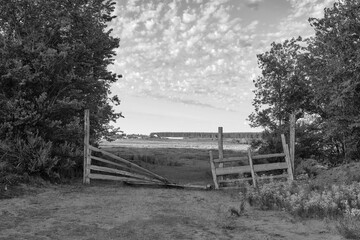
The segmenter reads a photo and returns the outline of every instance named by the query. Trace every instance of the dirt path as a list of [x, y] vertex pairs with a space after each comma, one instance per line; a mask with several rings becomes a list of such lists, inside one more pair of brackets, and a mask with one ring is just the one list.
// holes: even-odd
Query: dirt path
[[126, 240], [149, 239], [153, 240], [164, 239], [202, 239], [206, 240], [231, 239], [300, 239], [323, 239], [334, 240], [342, 238], [327, 227], [323, 222], [314, 220], [302, 222], [294, 219], [285, 213], [270, 211], [260, 211], [247, 207], [244, 214], [239, 217], [231, 215], [230, 208], [239, 209], [239, 195], [235, 192], [209, 191], [202, 191], [171, 189], [156, 189], [125, 187], [112, 185], [80, 186], [69, 185], [44, 189], [41, 193], [23, 196], [19, 198], [0, 200], [0, 239], [8, 240], [31, 239], [37, 240], [54, 239], [102, 239], [122, 239]]

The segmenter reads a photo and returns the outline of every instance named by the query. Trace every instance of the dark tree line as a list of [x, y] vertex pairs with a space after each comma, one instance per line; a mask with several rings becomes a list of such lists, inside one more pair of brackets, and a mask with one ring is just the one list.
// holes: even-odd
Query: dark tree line
[[117, 76], [108, 70], [107, 66], [112, 63], [116, 48], [119, 46], [119, 39], [111, 36], [111, 30], [107, 30], [107, 24], [115, 17], [111, 15], [114, 9], [115, 2], [99, 0], [0, 0], [0, 173], [20, 175], [39, 175], [50, 178], [59, 178], [63, 170], [81, 166], [83, 131], [83, 115], [84, 109], [90, 109], [91, 115], [91, 139], [95, 142], [110, 129], [109, 122], [120, 117], [122, 113], [115, 113], [110, 103], [119, 104], [117, 96], [109, 98], [110, 90], [110, 84], [117, 80]]
[[257, 56], [259, 65], [262, 71], [261, 75], [254, 81], [256, 88], [253, 103], [255, 110], [249, 117], [253, 126], [261, 126], [265, 128], [265, 141], [253, 144], [264, 152], [279, 148], [279, 134], [288, 130], [289, 118], [290, 113], [296, 113], [297, 119], [303, 119], [297, 123], [297, 141], [298, 157], [303, 158], [316, 157], [322, 160], [326, 160], [336, 164], [350, 160], [359, 160], [360, 156], [360, 2], [355, 0], [339, 1], [325, 10], [323, 18], [310, 18], [309, 22], [315, 31], [315, 36], [308, 39], [296, 38], [280, 43], [272, 43], [270, 50]]

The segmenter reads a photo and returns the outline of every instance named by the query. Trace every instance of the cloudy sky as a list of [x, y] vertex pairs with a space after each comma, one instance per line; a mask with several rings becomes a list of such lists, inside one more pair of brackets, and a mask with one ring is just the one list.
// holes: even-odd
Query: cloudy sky
[[123, 112], [125, 119], [118, 120], [116, 124], [126, 133], [140, 133], [147, 134], [158, 131], [193, 131], [216, 132], [218, 126], [224, 127], [224, 132], [237, 131], [256, 131], [260, 129], [251, 129], [246, 121], [247, 117], [253, 110], [251, 103], [253, 98], [253, 80], [259, 73], [256, 55], [269, 49], [271, 42], [278, 42], [300, 35], [304, 37], [310, 36], [314, 33], [307, 20], [310, 17], [323, 17], [323, 8], [332, 6], [335, 0], [117, 0], [116, 14], [117, 18], [112, 22], [113, 35], [121, 39], [115, 63], [110, 69], [124, 77], [111, 87], [113, 92], [123, 101], [116, 109]]

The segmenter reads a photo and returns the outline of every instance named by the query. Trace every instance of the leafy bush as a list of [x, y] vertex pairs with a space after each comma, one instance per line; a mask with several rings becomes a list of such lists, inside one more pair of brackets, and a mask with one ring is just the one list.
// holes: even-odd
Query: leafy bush
[[322, 188], [315, 188], [310, 184], [305, 184], [301, 185], [295, 182], [291, 183], [285, 182], [274, 182], [260, 186], [258, 189], [248, 189], [247, 198], [250, 204], [257, 206], [264, 210], [274, 209], [279, 210], [284, 210], [296, 216], [307, 218], [311, 217], [320, 218], [330, 218], [337, 219], [337, 228], [340, 234], [347, 238], [354, 239], [359, 239], [360, 235], [360, 182], [354, 182], [349, 185], [344, 184], [340, 185], [325, 186]]
[[285, 182], [272, 182], [274, 183], [265, 184], [257, 189], [250, 189], [248, 193], [249, 202], [254, 205], [258, 206], [262, 209], [282, 209], [301, 217], [331, 217], [342, 216], [348, 212], [360, 211], [360, 183], [354, 183], [350, 185], [334, 185], [320, 189], [314, 189], [308, 184], [300, 185], [295, 182], [291, 183]]
[[343, 236], [348, 239], [360, 239], [360, 217], [357, 216], [347, 215], [338, 220], [336, 227], [339, 233]]
[[0, 141], [1, 171], [9, 173], [21, 174], [25, 173], [29, 175], [36, 175], [47, 178], [52, 179], [60, 177], [53, 171], [59, 160], [59, 158], [55, 156], [54, 158], [52, 155], [52, 142], [46, 141], [41, 137], [36, 135], [29, 135], [26, 140], [18, 137], [11, 141], [10, 140]]
[[303, 159], [299, 160], [295, 170], [296, 174], [306, 174], [309, 178], [315, 177], [323, 170], [321, 165], [319, 165], [319, 162], [314, 159], [310, 159]]

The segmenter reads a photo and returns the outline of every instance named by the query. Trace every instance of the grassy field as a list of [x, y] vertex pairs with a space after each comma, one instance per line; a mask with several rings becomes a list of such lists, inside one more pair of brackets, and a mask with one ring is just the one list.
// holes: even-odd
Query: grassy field
[[[56, 185], [41, 182], [34, 182], [30, 185], [7, 186], [7, 190], [0, 186], [0, 203], [0, 240], [35, 239], [77, 239], [81, 240], [100, 239], [217, 239], [269, 239], [273, 240], [282, 239], [314, 240], [328, 239], [332, 240], [357, 239], [359, 226], [357, 219], [357, 206], [355, 200], [360, 202], [357, 185], [332, 187], [334, 185], [358, 180], [360, 165], [354, 163], [348, 165], [318, 172], [317, 177], [310, 182], [295, 183], [291, 185], [271, 183], [270, 185], [261, 185], [259, 189], [245, 192], [239, 190], [227, 191], [208, 191], [130, 187], [115, 182], [97, 181], [92, 180], [91, 185], [82, 185], [80, 179], [70, 184]], [[119, 143], [103, 145], [106, 150], [140, 165], [170, 180], [175, 183], [205, 185], [212, 183], [209, 161], [209, 150], [214, 151], [214, 156], [218, 155], [216, 142], [200, 142], [201, 148], [191, 148], [196, 144], [176, 141], [162, 142], [130, 140]], [[349, 204], [351, 217], [343, 218], [339, 220], [327, 218], [331, 206], [337, 205], [347, 210], [347, 204], [343, 205], [345, 199]], [[238, 148], [228, 148], [235, 142], [225, 143], [224, 156], [244, 156], [246, 153]], [[133, 147], [126, 145], [132, 141], [138, 141]], [[336, 194], [340, 188], [341, 195]]]
[[[195, 141], [195, 140], [188, 142], [183, 140], [181, 141], [177, 140], [163, 141], [125, 140], [127, 141], [122, 141], [122, 144], [110, 144], [101, 146], [108, 151], [113, 153], [125, 159], [129, 160], [158, 174], [168, 179], [173, 183], [188, 184], [199, 184], [203, 185], [212, 184], [212, 179], [209, 161], [209, 150], [213, 151], [214, 156], [218, 156], [217, 142], [211, 141]], [[235, 143], [228, 144], [224, 143], [224, 157], [237, 156], [244, 156], [245, 152], [240, 149], [246, 149], [248, 145], [233, 144]], [[127, 146], [132, 142], [136, 142], [135, 147], [131, 147]], [[164, 147], [165, 144], [169, 147]]]

